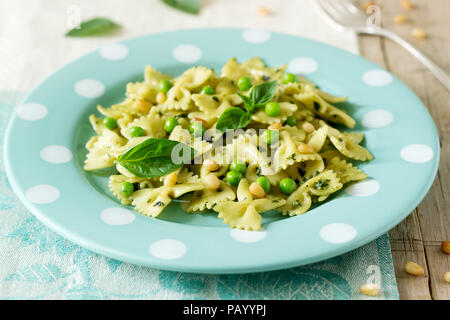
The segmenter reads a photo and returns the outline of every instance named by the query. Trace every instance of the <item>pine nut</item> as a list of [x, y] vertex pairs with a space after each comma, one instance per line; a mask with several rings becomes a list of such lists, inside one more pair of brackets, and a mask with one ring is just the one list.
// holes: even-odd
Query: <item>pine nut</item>
[[304, 153], [308, 154], [310, 153], [314, 153], [314, 151], [313, 147], [310, 146], [306, 144], [303, 143], [298, 146], [298, 149], [300, 153]]
[[411, 0], [402, 0], [401, 3], [401, 4], [405, 9], [410, 10], [413, 8], [413, 4], [409, 1]]
[[397, 14], [394, 18], [394, 21], [399, 24], [401, 24], [405, 22], [406, 22], [407, 18], [405, 15], [401, 14]]
[[424, 269], [419, 265], [413, 262], [407, 262], [407, 264], [405, 266], [405, 271], [409, 274], [416, 276], [420, 276], [424, 275]]
[[204, 120], [200, 118], [194, 118], [193, 121], [200, 122], [201, 122], [206, 129], [207, 126], [207, 122]]
[[378, 4], [374, 1], [367, 1], [365, 4], [364, 2], [363, 9], [365, 11], [365, 13], [370, 6], [375, 6]]
[[427, 36], [423, 29], [419, 28], [414, 28], [412, 31], [412, 36], [419, 39], [423, 39]]
[[282, 123], [280, 122], [276, 122], [278, 123], [271, 124], [268, 128], [268, 129], [273, 130], [280, 130], [281, 126], [282, 128]]
[[220, 186], [220, 182], [219, 178], [215, 175], [211, 173], [205, 177], [204, 182], [207, 188], [213, 190], [217, 190]]
[[308, 133], [313, 133], [311, 132], [315, 131], [315, 127], [309, 122], [304, 122], [302, 126], [303, 130], [304, 130]]
[[175, 172], [173, 172], [168, 175], [167, 176], [164, 180], [164, 186], [172, 187], [176, 184], [177, 180], [177, 173]]
[[137, 99], [136, 102], [136, 106], [137, 108], [140, 112], [145, 114], [148, 113], [151, 107], [150, 103], [142, 99]]
[[156, 102], [159, 104], [163, 103], [166, 99], [166, 95], [162, 92], [158, 92], [156, 96]]
[[204, 159], [203, 166], [209, 171], [216, 171], [218, 170], [220, 166], [218, 165], [216, 161], [210, 159], [206, 159], [205, 161]]
[[448, 271], [444, 273], [443, 278], [446, 282], [450, 283], [450, 271]]
[[262, 6], [258, 8], [258, 14], [264, 16], [270, 15], [268, 14], [270, 13], [267, 7]]
[[376, 296], [378, 295], [380, 291], [380, 287], [376, 284], [372, 283], [366, 283], [360, 286], [360, 292], [368, 296]]
[[249, 189], [250, 193], [254, 195], [257, 198], [264, 198], [266, 195], [264, 189], [258, 183], [254, 182], [250, 185]]
[[450, 242], [446, 241], [444, 241], [441, 243], [441, 247], [443, 251], [443, 252], [449, 255], [450, 255]]

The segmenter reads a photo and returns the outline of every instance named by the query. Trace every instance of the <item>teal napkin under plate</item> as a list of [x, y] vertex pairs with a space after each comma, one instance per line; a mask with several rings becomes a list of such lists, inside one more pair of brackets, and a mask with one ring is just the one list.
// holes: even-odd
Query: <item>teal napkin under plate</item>
[[[235, 275], [206, 275], [163, 271], [121, 262], [89, 251], [63, 238], [45, 226], [29, 213], [17, 198], [8, 182], [4, 169], [3, 156], [4, 135], [8, 121], [13, 111], [13, 106], [24, 96], [16, 92], [0, 92], [0, 299], [327, 299], [334, 300], [357, 299], [399, 299], [388, 236], [387, 234], [364, 246], [341, 256], [322, 262], [305, 266], [278, 271]], [[359, 291], [359, 286], [367, 282], [377, 283], [382, 289], [378, 297], [363, 296]]]

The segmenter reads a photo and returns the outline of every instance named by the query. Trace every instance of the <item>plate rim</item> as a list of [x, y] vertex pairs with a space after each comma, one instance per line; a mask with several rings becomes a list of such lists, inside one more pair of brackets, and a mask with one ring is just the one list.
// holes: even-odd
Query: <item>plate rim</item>
[[[417, 95], [399, 79], [388, 71], [391, 75], [410, 91], [421, 104], [422, 108], [428, 113], [435, 130], [436, 140], [436, 145], [433, 164], [432, 175], [427, 184], [423, 186], [420, 196], [414, 201], [400, 214], [395, 215], [396, 219], [391, 219], [391, 223], [385, 225], [376, 232], [372, 232], [359, 241], [346, 243], [335, 248], [332, 255], [326, 253], [307, 259], [303, 258], [291, 259], [287, 262], [276, 261], [259, 266], [252, 266], [245, 268], [241, 266], [223, 269], [218, 268], [214, 269], [197, 267], [181, 269], [177, 266], [170, 265], [170, 260], [161, 260], [150, 264], [144, 263], [124, 254], [113, 250], [107, 250], [101, 245], [91, 244], [91, 240], [79, 237], [60, 225], [55, 224], [39, 211], [46, 209], [36, 209], [29, 201], [15, 179], [8, 156], [9, 142], [11, 138], [13, 123], [17, 116], [15, 111], [16, 107], [24, 103], [35, 92], [57, 73], [63, 72], [66, 67], [98, 52], [103, 46], [86, 53], [62, 66], [42, 79], [13, 109], [9, 119], [4, 138], [4, 156], [5, 172], [14, 192], [21, 202], [36, 218], [58, 234], [83, 247], [95, 252], [118, 260], [165, 270], [207, 274], [230, 274], [280, 270], [325, 260], [343, 254], [360, 247], [376, 239], [397, 225], [403, 220], [420, 204], [427, 194], [435, 180], [438, 171], [440, 160], [440, 140], [436, 124], [427, 108]], [[126, 44], [133, 41], [157, 35], [195, 31], [219, 30], [226, 31], [244, 31], [246, 28], [194, 28], [153, 33], [143, 35], [111, 42], [105, 45], [118, 44]], [[323, 42], [292, 34], [267, 30], [272, 34], [278, 34], [295, 38], [305, 41], [315, 43], [341, 51], [363, 60], [380, 70], [387, 70], [370, 61], [364, 57]]]

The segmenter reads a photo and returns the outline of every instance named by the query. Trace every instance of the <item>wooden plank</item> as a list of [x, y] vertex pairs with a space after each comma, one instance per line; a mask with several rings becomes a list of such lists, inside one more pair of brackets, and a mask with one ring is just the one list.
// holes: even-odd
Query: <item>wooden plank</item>
[[[448, 142], [450, 135], [450, 94], [445, 88], [424, 66], [398, 45], [388, 40], [381, 40], [381, 47], [387, 68], [402, 80], [415, 92], [428, 108], [438, 128], [441, 142], [441, 160], [438, 176], [429, 193], [412, 215], [390, 233], [393, 255], [401, 299], [450, 299], [450, 286], [442, 280], [443, 273], [449, 270], [450, 258], [441, 252], [440, 247], [441, 241], [450, 239], [450, 205], [449, 201], [450, 181], [450, 146]], [[387, 28], [397, 33], [412, 43], [446, 69], [450, 70], [450, 35], [444, 30], [448, 30], [450, 23], [446, 16], [450, 10], [450, 2], [445, 0], [435, 0], [433, 1], [414, 1], [415, 9], [407, 11], [400, 6], [399, 1], [381, 1], [383, 25]], [[407, 260], [415, 261], [425, 267], [426, 271], [425, 277], [415, 278], [408, 275], [402, 270]], [[414, 27], [421, 27], [428, 34], [428, 38], [424, 40], [415, 39], [411, 36], [411, 32]], [[407, 14], [408, 22], [402, 25], [393, 22], [393, 17], [399, 13]], [[429, 291], [425, 292], [429, 282]]]
[[[389, 233], [393, 259], [399, 291], [401, 299], [431, 299], [427, 278], [416, 279], [412, 280], [404, 271], [404, 266], [407, 261], [415, 261], [423, 266], [426, 266], [426, 259], [416, 211], [411, 215]], [[363, 56], [382, 67], [389, 69], [386, 59], [384, 49], [384, 44], [382, 39], [378, 37], [364, 36], [359, 38], [360, 51]]]

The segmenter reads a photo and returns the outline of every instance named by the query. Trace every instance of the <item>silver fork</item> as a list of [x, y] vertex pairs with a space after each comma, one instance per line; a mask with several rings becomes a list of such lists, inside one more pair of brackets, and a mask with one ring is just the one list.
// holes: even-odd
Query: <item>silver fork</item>
[[442, 83], [450, 92], [450, 75], [432, 61], [412, 45], [396, 34], [386, 29], [381, 28], [375, 24], [370, 25], [367, 23], [368, 19], [364, 12], [347, 0], [312, 0], [324, 15], [327, 21], [339, 31], [351, 30], [359, 34], [368, 34], [382, 36], [386, 37], [396, 42], [407, 50], [427, 67]]

